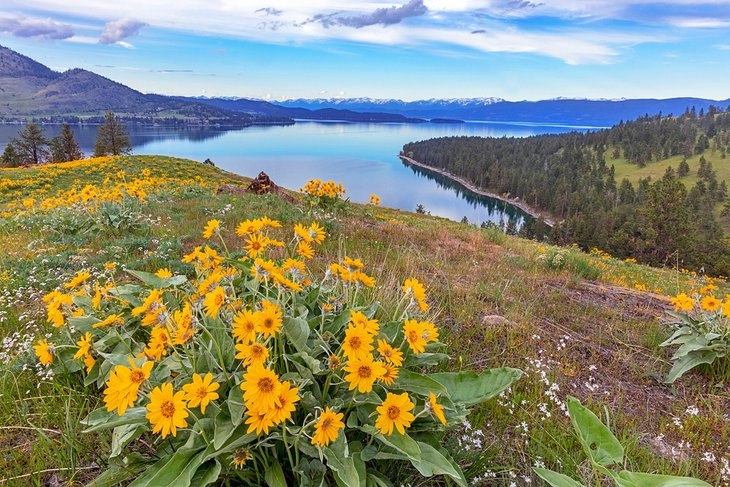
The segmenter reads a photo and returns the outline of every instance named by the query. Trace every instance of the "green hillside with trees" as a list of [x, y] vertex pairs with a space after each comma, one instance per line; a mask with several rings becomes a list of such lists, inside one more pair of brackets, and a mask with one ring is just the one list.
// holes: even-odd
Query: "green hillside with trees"
[[707, 112], [689, 109], [679, 116], [647, 116], [600, 131], [515, 138], [447, 137], [405, 144], [404, 154], [420, 162], [471, 181], [481, 188], [520, 199], [536, 209], [549, 213], [558, 221], [550, 237], [556, 244], [576, 243], [584, 249], [599, 248], [617, 256], [635, 258], [654, 265], [677, 264], [683, 267], [724, 275], [730, 274], [730, 248], [725, 240], [725, 231], [728, 227], [727, 185], [730, 169], [726, 159], [730, 137], [730, 114], [713, 105]]

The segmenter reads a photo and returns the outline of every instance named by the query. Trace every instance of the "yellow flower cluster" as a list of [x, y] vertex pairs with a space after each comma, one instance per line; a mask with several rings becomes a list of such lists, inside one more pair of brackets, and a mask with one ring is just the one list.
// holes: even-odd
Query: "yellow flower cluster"
[[303, 188], [302, 187], [299, 191], [307, 194], [311, 196], [323, 197], [327, 197], [335, 199], [343, 197], [347, 191], [343, 188], [342, 183], [336, 183], [330, 180], [326, 181], [322, 181], [319, 179], [309, 179]]

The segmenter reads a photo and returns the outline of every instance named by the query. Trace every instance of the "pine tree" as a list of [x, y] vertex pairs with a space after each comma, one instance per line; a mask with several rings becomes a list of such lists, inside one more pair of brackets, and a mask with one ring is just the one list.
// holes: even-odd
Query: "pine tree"
[[48, 154], [47, 148], [48, 142], [45, 136], [43, 129], [34, 123], [29, 123], [26, 127], [12, 143], [18, 156], [20, 164], [38, 164], [44, 161]]
[[94, 152], [94, 157], [98, 157], [108, 155], [115, 155], [130, 154], [132, 147], [129, 138], [127, 129], [112, 112], [108, 112], [105, 116], [103, 124], [99, 127]]
[[16, 167], [20, 165], [19, 157], [16, 151], [14, 143], [12, 141], [7, 144], [2, 155], [0, 158], [0, 167], [11, 168]]
[[690, 168], [687, 162], [686, 158], [681, 161], [681, 162], [678, 167], [678, 169], [677, 173], [680, 178], [686, 177], [689, 173], [690, 172]]
[[84, 155], [75, 139], [73, 132], [68, 124], [63, 124], [60, 135], [52, 138], [49, 145], [51, 154], [51, 160], [54, 162], [63, 162], [83, 159]]

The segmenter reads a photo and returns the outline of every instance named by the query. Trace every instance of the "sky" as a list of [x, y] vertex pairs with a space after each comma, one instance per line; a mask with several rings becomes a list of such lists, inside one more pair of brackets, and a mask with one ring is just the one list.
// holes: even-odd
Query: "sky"
[[666, 0], [661, 2], [625, 0], [380, 0], [357, 2], [349, 0], [73, 0], [3, 0], [0, 4], [0, 43], [60, 71], [80, 66], [146, 93], [176, 95], [235, 96], [277, 100], [292, 98], [344, 98], [361, 97], [406, 99], [496, 97], [512, 100], [560, 98], [665, 98], [685, 95], [724, 100], [730, 96], [730, 0]]

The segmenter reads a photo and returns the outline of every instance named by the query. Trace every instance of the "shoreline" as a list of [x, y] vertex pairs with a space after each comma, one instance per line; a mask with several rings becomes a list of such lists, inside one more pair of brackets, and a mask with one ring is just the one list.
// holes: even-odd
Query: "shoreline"
[[438, 174], [447, 178], [459, 184], [468, 190], [476, 194], [496, 199], [514, 206], [533, 218], [543, 220], [551, 229], [554, 225], [552, 219], [546, 217], [536, 210], [525, 203], [521, 200], [506, 197], [490, 192], [479, 189], [475, 185], [461, 177], [453, 175], [447, 171], [429, 166], [423, 163], [406, 156], [398, 154], [398, 157], [407, 163]]

